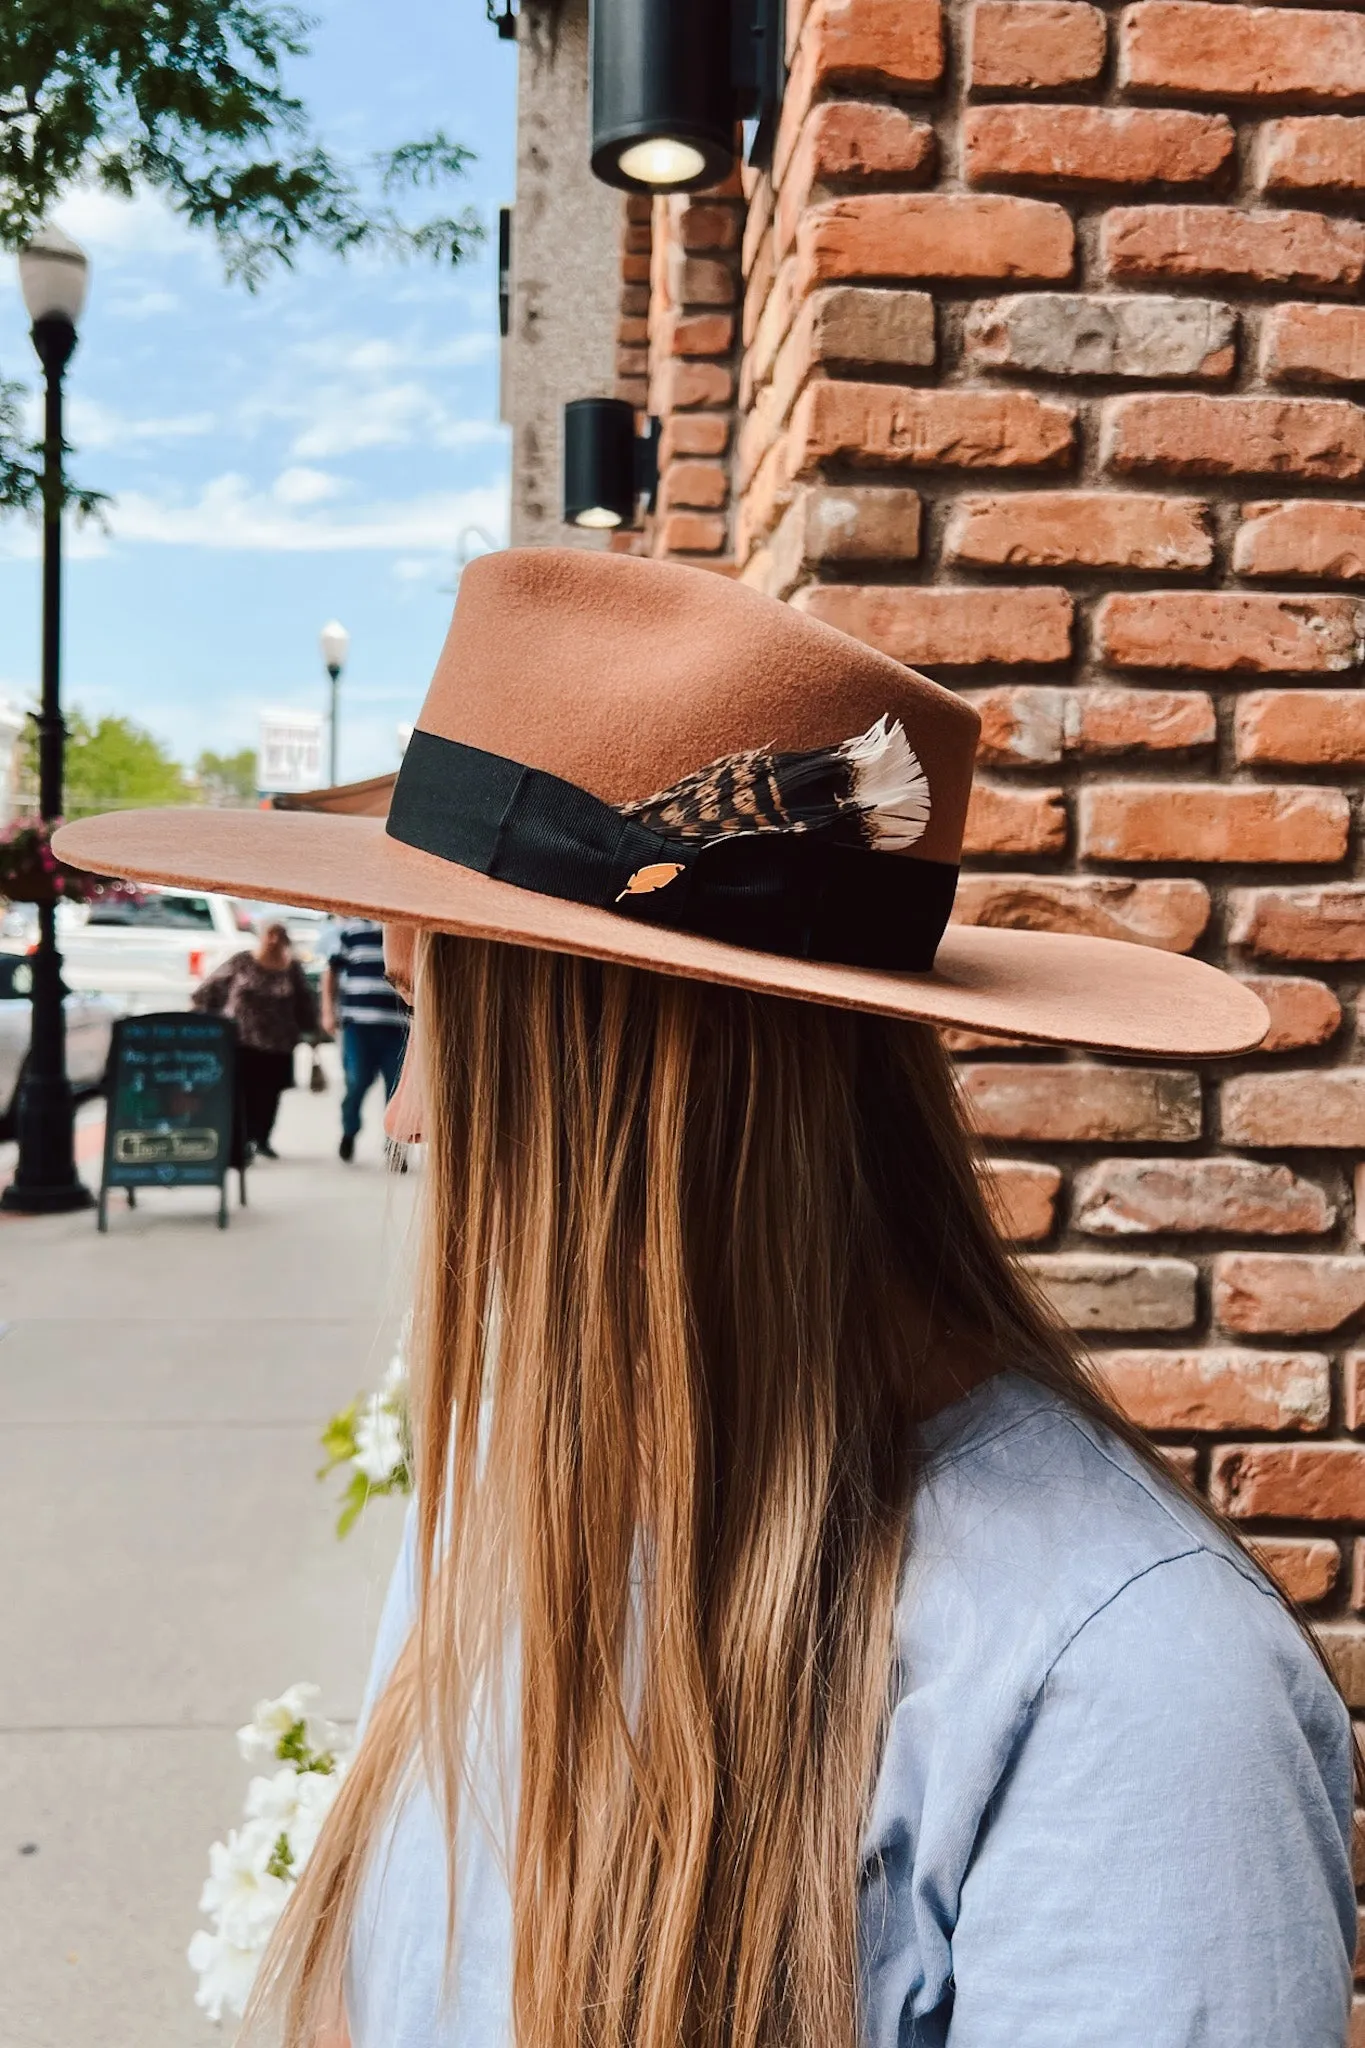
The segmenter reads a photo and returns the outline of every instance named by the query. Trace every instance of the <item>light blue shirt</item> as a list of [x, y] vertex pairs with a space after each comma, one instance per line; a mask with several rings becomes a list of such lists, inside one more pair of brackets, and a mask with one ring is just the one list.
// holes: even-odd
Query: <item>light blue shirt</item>
[[[1342, 2048], [1346, 2036], [1356, 1912], [1350, 1867], [1351, 1733], [1344, 1706], [1284, 1609], [1246, 1557], [1117, 1441], [1029, 1382], [1009, 1374], [985, 1385], [930, 1424], [897, 1620], [895, 1702], [871, 1808], [859, 1896], [867, 2048]], [[510, 1910], [504, 1868], [490, 1830], [471, 1820], [459, 1849], [456, 1963], [444, 1998], [445, 1851], [432, 1800], [420, 1789], [398, 1813], [368, 1879], [354, 1936], [347, 1992], [354, 2048], [504, 2048], [509, 2041]], [[411, 1552], [405, 1546], [381, 1623], [372, 1687], [396, 1656], [413, 1616]]]

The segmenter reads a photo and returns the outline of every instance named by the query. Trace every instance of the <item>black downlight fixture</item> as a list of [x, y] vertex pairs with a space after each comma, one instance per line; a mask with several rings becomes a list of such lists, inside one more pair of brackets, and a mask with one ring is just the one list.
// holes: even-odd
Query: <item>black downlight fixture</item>
[[629, 191], [656, 193], [704, 189], [722, 182], [734, 166], [738, 123], [754, 123], [750, 161], [766, 161], [783, 86], [783, 0], [590, 0], [591, 167], [598, 180]]
[[564, 404], [563, 515], [565, 523], [587, 530], [607, 531], [637, 527], [640, 498], [653, 510], [658, 476], [658, 420], [648, 420], [644, 434], [637, 434], [635, 409], [627, 400], [612, 398], [581, 398]]

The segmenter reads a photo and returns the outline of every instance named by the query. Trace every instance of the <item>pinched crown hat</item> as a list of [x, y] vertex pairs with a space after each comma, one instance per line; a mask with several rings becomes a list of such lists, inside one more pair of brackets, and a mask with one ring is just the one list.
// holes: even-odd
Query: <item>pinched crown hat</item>
[[326, 813], [164, 809], [103, 815], [63, 827], [55, 843], [61, 858], [96, 872], [326, 908], [596, 958], [766, 992], [983, 1031], [1120, 1052], [1219, 1056], [1253, 1048], [1268, 1024], [1263, 1004], [1241, 983], [1198, 961], [1103, 938], [949, 924], [980, 720], [965, 702], [912, 670], [795, 610], [709, 572], [622, 556], [515, 549], [474, 560], [464, 572], [451, 629], [394, 789], [388, 820]]

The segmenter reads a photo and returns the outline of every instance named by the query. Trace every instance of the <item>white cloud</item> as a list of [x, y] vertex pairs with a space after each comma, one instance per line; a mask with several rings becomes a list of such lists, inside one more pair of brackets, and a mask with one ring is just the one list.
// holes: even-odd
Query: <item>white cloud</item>
[[69, 407], [70, 439], [81, 448], [106, 449], [195, 438], [210, 434], [217, 424], [213, 412], [202, 411], [139, 419], [123, 415], [97, 401], [75, 395]]
[[410, 379], [358, 389], [344, 382], [324, 387], [301, 398], [253, 408], [259, 414], [268, 411], [305, 422], [291, 443], [291, 453], [307, 460], [335, 458], [367, 449], [410, 446], [419, 441], [428, 446], [455, 448], [497, 444], [506, 430], [491, 420], [461, 418], [452, 412], [424, 383]]
[[117, 317], [132, 320], [142, 320], [175, 312], [180, 309], [181, 301], [176, 294], [164, 289], [149, 288], [113, 299], [108, 310]]
[[272, 494], [280, 504], [297, 507], [319, 504], [344, 493], [349, 488], [344, 480], [332, 473], [304, 466], [286, 468], [276, 479]]
[[343, 513], [280, 503], [275, 494], [254, 491], [243, 476], [229, 472], [210, 481], [195, 500], [179, 503], [137, 492], [121, 493], [110, 515], [115, 540], [225, 550], [271, 550], [281, 552], [393, 551], [401, 554], [440, 553], [452, 557], [461, 531], [471, 525], [483, 526], [495, 534], [506, 533], [507, 495], [504, 485], [489, 485], [458, 492], [433, 492], [404, 501], [374, 501]]
[[56, 209], [55, 220], [91, 254], [117, 258], [155, 254], [182, 254], [195, 243], [191, 229], [160, 196], [144, 187], [129, 201], [93, 186], [69, 192]]

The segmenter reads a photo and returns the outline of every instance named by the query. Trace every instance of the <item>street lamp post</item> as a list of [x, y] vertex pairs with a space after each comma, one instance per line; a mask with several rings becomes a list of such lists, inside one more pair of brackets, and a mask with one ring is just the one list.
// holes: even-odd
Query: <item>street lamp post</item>
[[[31, 323], [31, 337], [46, 377], [43, 476], [42, 674], [38, 734], [40, 816], [49, 827], [62, 816], [65, 730], [60, 699], [62, 525], [64, 496], [63, 375], [76, 343], [76, 326], [86, 299], [88, 260], [78, 246], [58, 228], [47, 227], [19, 255], [20, 284]], [[67, 1074], [61, 959], [57, 948], [55, 903], [39, 904], [39, 943], [32, 962], [31, 1039], [18, 1100], [18, 1160], [14, 1177], [0, 1198], [0, 1207], [27, 1213], [50, 1213], [88, 1207], [94, 1199], [75, 1171], [74, 1104]]]
[[347, 657], [350, 641], [349, 633], [339, 622], [332, 620], [323, 627], [320, 634], [321, 651], [330, 682], [329, 749], [329, 784], [336, 785], [338, 781], [338, 685]]

